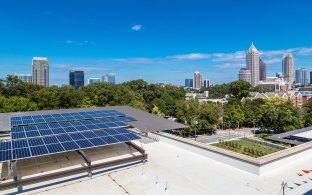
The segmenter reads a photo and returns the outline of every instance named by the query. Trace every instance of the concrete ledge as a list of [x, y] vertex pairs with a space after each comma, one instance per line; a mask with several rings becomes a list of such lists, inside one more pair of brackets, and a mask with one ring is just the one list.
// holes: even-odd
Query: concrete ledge
[[312, 142], [310, 142], [294, 147], [279, 151], [262, 157], [256, 158], [226, 150], [224, 149], [183, 138], [169, 134], [163, 133], [157, 133], [159, 136], [161, 141], [189, 150], [208, 157], [215, 160], [229, 165], [248, 172], [258, 175], [264, 174], [271, 171], [272, 168], [277, 168], [285, 163], [292, 162], [297, 159], [306, 157], [307, 156], [312, 156]]

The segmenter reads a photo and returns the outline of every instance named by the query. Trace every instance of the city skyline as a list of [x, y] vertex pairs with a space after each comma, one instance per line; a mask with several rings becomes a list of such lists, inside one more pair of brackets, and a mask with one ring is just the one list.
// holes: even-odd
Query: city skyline
[[[246, 49], [252, 41], [257, 45], [262, 59], [267, 64], [267, 76], [274, 76], [276, 72], [280, 72], [284, 53], [292, 53], [294, 57], [294, 69], [302, 67], [312, 71], [312, 40], [310, 36], [312, 29], [308, 27], [312, 20], [309, 10], [310, 1], [302, 1], [294, 3], [271, 2], [268, 8], [263, 0], [257, 4], [257, 9], [254, 9], [254, 2], [233, 2], [224, 0], [219, 2], [191, 1], [180, 2], [176, 1], [167, 2], [163, 1], [148, 4], [143, 1], [137, 1], [135, 8], [128, 2], [117, 1], [108, 3], [92, 0], [87, 3], [78, 3], [70, 0], [65, 2], [60, 6], [61, 1], [50, 2], [22, 1], [13, 0], [9, 2], [2, 2], [0, 8], [0, 21], [3, 31], [0, 32], [0, 67], [7, 67], [1, 71], [0, 77], [4, 78], [7, 74], [31, 74], [31, 57], [36, 56], [45, 56], [49, 59], [50, 85], [68, 83], [68, 71], [73, 69], [85, 71], [86, 78], [99, 77], [108, 72], [115, 72], [118, 76], [117, 83], [135, 79], [143, 79], [152, 83], [162, 82], [183, 85], [184, 79], [195, 71], [199, 71], [213, 83], [222, 83], [237, 80], [237, 73], [245, 64], [245, 55]], [[283, 11], [289, 8], [300, 11], [295, 15], [285, 15]], [[285, 31], [280, 31], [281, 27], [290, 25], [295, 30]], [[261, 11], [266, 9], [266, 15]], [[263, 29], [264, 25], [269, 31]]]

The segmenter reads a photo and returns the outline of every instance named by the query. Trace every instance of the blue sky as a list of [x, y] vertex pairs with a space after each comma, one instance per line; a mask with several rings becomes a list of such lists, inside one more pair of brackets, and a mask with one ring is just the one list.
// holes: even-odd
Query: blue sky
[[233, 1], [229, 0], [208, 1], [202, 0], [144, 0], [116, 0], [112, 1], [90, 0], [52, 0], [48, 1], [26, 0], [2, 0], [0, 4], [0, 77], [4, 77], [9, 74], [31, 73], [31, 60], [33, 56], [41, 56], [48, 57], [50, 66], [50, 84], [59, 84], [68, 83], [68, 73], [70, 69], [81, 69], [86, 71], [85, 78], [98, 77], [109, 72], [115, 72], [117, 83], [133, 79], [142, 78], [150, 82], [159, 82], [183, 84], [185, 78], [191, 78], [194, 71], [200, 71], [204, 78], [210, 79], [212, 83], [218, 83], [236, 80], [239, 68], [245, 65], [245, 53], [252, 40], [261, 53], [264, 60], [267, 64], [268, 76], [281, 71], [281, 61], [284, 52], [292, 52], [295, 59], [295, 68], [304, 67], [312, 71], [312, 2], [307, 0], [287, 1], [252, 0], [248, 1], [242, 0]]

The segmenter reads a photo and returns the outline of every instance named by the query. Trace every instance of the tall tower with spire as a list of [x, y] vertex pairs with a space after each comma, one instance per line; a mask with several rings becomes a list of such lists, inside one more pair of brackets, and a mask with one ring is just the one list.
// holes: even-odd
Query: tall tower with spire
[[257, 86], [260, 79], [259, 76], [260, 78], [259, 68], [260, 70], [260, 53], [256, 48], [253, 43], [252, 43], [248, 50], [246, 54], [246, 66], [249, 71], [250, 69], [251, 75], [251, 84], [253, 87]]

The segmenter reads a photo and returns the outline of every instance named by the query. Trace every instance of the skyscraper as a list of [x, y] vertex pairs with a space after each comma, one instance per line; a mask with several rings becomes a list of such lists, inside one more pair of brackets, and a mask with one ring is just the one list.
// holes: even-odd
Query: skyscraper
[[297, 69], [295, 72], [296, 76], [295, 80], [296, 84], [305, 85], [307, 85], [309, 83], [308, 72], [305, 68], [299, 68], [301, 69]]
[[251, 73], [249, 69], [245, 68], [241, 68], [239, 72], [238, 79], [241, 81], [245, 81], [249, 83], [251, 83]]
[[201, 76], [199, 72], [195, 72], [193, 75], [193, 89], [200, 89], [201, 87]]
[[253, 43], [252, 43], [246, 54], [246, 66], [249, 71], [250, 69], [251, 75], [251, 84], [253, 87], [257, 86], [258, 82], [259, 82], [259, 78], [260, 74], [259, 75], [260, 54], [258, 50], [256, 48]]
[[192, 88], [193, 86], [193, 79], [185, 79], [185, 87], [188, 88]]
[[32, 62], [32, 80], [33, 84], [35, 84], [47, 87], [49, 86], [49, 72], [48, 59], [45, 57], [33, 57]]
[[80, 87], [84, 86], [84, 71], [78, 71], [70, 70], [69, 77], [69, 84], [72, 86], [76, 87]]
[[32, 75], [26, 74], [19, 74], [21, 75], [17, 75], [17, 78], [22, 81], [24, 82], [31, 83], [32, 83]]
[[266, 65], [262, 59], [260, 57], [259, 65], [260, 71], [259, 69], [260, 73], [259, 77], [260, 76], [259, 80], [260, 78], [260, 81], [262, 81], [266, 80]]
[[205, 79], [204, 82], [203, 86], [205, 87], [203, 88], [209, 88], [210, 84], [209, 80], [207, 79]]
[[104, 76], [102, 76], [102, 82], [113, 84], [115, 84], [115, 75], [116, 77], [115, 73], [109, 73]]
[[310, 84], [312, 84], [312, 70], [310, 73]]
[[100, 83], [101, 79], [100, 81], [100, 78], [89, 78], [88, 80], [88, 84], [95, 84]]
[[293, 58], [291, 54], [285, 54], [282, 62], [283, 68], [282, 66], [283, 72], [283, 73], [285, 81], [291, 84], [295, 83], [294, 82], [294, 71]]

